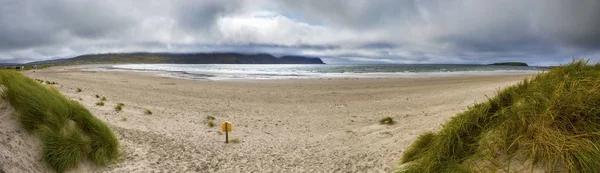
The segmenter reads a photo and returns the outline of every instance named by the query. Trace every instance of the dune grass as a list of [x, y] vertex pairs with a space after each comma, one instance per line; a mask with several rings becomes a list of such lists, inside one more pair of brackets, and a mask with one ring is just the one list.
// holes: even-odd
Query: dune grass
[[104, 106], [104, 102], [102, 101], [100, 101], [95, 103], [97, 104], [95, 105], [100, 106]]
[[587, 65], [586, 61], [579, 60], [526, 80], [498, 92], [495, 97], [490, 98], [485, 102], [477, 104], [454, 117], [437, 132], [428, 132], [420, 136], [409, 148], [404, 154], [400, 162], [405, 164], [399, 172], [515, 172], [537, 170], [548, 172], [592, 172], [600, 170], [600, 65]]
[[122, 106], [118, 105], [117, 104], [114, 108], [116, 112], [117, 111], [118, 112], [122, 110]]
[[393, 118], [389, 117], [386, 117], [380, 120], [379, 121], [380, 124], [383, 125], [391, 125], [395, 124], [395, 120], [394, 122]]
[[205, 124], [209, 127], [213, 127], [217, 125], [212, 121], [208, 120], [210, 121], [205, 121]]
[[148, 115], [152, 115], [153, 114], [151, 110], [147, 109], [145, 109], [144, 112], [144, 114]]
[[116, 103], [118, 104], [114, 107], [116, 109], [114, 110], [118, 112], [122, 110], [122, 107], [126, 106], [122, 103]]
[[82, 105], [76, 101], [70, 100], [65, 97], [52, 87], [43, 85], [33, 80], [28, 78], [16, 71], [8, 70], [0, 70], [0, 84], [3, 88], [2, 95], [18, 113], [18, 119], [23, 128], [32, 133], [37, 135], [41, 138], [43, 151], [42, 157], [49, 167], [53, 168], [56, 172], [63, 172], [68, 169], [75, 167], [84, 159], [89, 159], [98, 165], [103, 165], [115, 160], [119, 155], [119, 142], [109, 127], [100, 120], [96, 118]]

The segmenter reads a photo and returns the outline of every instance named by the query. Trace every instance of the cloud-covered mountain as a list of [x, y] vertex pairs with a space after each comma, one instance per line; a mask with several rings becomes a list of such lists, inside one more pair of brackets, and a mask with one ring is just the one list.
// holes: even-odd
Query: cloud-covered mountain
[[88, 64], [121, 64], [125, 63], [136, 64], [324, 64], [320, 58], [316, 57], [294, 56], [284, 56], [278, 57], [268, 54], [250, 54], [228, 53], [112, 53], [110, 54], [97, 54], [81, 55], [77, 57], [51, 60], [31, 62], [27, 64], [36, 65], [44, 64], [61, 65]]

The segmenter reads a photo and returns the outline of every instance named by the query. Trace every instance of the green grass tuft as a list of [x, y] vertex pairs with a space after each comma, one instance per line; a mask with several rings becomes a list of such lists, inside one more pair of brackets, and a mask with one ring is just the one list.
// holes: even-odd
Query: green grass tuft
[[600, 169], [600, 85], [600, 65], [587, 65], [586, 61], [579, 60], [526, 80], [498, 92], [496, 96], [471, 107], [466, 111], [458, 114], [442, 127], [440, 131], [433, 133], [429, 132], [422, 135], [405, 151], [400, 163], [409, 163], [400, 172], [529, 172], [534, 169], [540, 169], [544, 172], [594, 172]]
[[206, 120], [214, 120], [217, 119], [213, 116], [206, 116]]
[[101, 99], [101, 101], [106, 101], [107, 100], [106, 97], [103, 96]]
[[149, 115], [153, 114], [152, 113], [152, 111], [148, 109], [145, 109], [144, 114]]
[[96, 98], [100, 98], [100, 96], [96, 94], [95, 96]]
[[115, 160], [119, 155], [119, 143], [110, 128], [101, 121], [95, 117], [82, 105], [76, 101], [70, 100], [65, 97], [52, 87], [47, 87], [24, 76], [18, 72], [10, 70], [0, 70], [0, 85], [3, 86], [3, 96], [18, 113], [18, 119], [23, 128], [30, 132], [37, 134], [41, 138], [43, 151], [42, 157], [49, 167], [53, 168], [56, 172], [63, 172], [78, 165], [81, 160], [89, 158], [98, 165], [103, 165]]
[[97, 104], [95, 105], [100, 106], [104, 106], [104, 102], [100, 101], [95, 103]]
[[237, 139], [232, 139], [228, 142], [236, 144], [242, 142], [240, 140], [236, 138]]
[[115, 111], [119, 112], [120, 111], [121, 111], [123, 106], [119, 105], [117, 105], [114, 107]]
[[81, 92], [82, 91], [81, 88], [77, 88], [76, 91], [77, 92]]
[[214, 127], [215, 125], [213, 121], [205, 121], [205, 124], [209, 127]]
[[380, 120], [379, 121], [380, 124], [385, 125], [391, 125], [395, 124], [395, 120], [394, 122], [393, 118], [389, 117], [385, 117], [387, 118], [384, 118]]
[[122, 103], [116, 103], [118, 104], [114, 107], [115, 109], [115, 111], [119, 112], [119, 111], [123, 110], [122, 109], [125, 105]]

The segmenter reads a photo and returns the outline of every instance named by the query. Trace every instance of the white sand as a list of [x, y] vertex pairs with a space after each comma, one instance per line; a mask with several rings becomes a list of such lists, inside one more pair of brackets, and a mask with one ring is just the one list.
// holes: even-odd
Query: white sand
[[17, 119], [17, 115], [14, 114], [14, 109], [4, 100], [0, 99], [0, 169], [7, 173], [32, 172], [47, 172], [52, 171], [44, 165], [46, 164], [42, 160], [41, 152], [42, 150], [40, 141], [38, 137], [32, 134], [28, 133], [25, 129], [21, 127]]
[[[24, 72], [30, 77], [58, 82], [57, 89], [72, 99], [79, 100], [98, 117], [107, 123], [119, 137], [123, 152], [123, 161], [109, 166], [91, 169], [96, 172], [150, 172], [154, 171], [171, 172], [390, 172], [401, 157], [402, 153], [418, 135], [426, 131], [435, 130], [452, 116], [478, 101], [483, 101], [487, 95], [492, 96], [497, 89], [513, 84], [531, 75], [474, 76], [440, 77], [409, 79], [323, 79], [271, 80], [236, 82], [195, 81], [154, 76], [150, 73], [116, 72], [92, 72], [80, 71], [75, 67], [55, 67], [50, 69]], [[229, 139], [239, 139], [241, 143], [224, 145], [225, 136], [219, 133], [220, 127], [208, 127], [203, 122], [207, 116], [214, 116], [217, 125], [224, 121], [233, 122], [233, 130]], [[377, 124], [379, 119], [392, 116], [397, 123], [390, 126]], [[107, 97], [106, 106], [96, 106], [95, 93]], [[113, 107], [118, 103], [126, 104], [122, 112], [116, 112]], [[3, 121], [8, 117], [2, 114], [2, 125], [16, 123]], [[153, 115], [144, 115], [144, 109], [152, 109]], [[17, 150], [21, 154], [31, 154], [35, 151]], [[23, 168], [38, 173], [39, 167]], [[12, 141], [2, 138], [2, 146]], [[83, 92], [75, 92], [78, 86]], [[30, 156], [36, 159], [40, 156]]]

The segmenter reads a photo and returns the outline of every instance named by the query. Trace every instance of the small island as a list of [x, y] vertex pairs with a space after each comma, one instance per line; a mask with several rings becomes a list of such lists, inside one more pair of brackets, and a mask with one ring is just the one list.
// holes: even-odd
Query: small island
[[521, 62], [501, 62], [497, 63], [488, 64], [491, 65], [507, 66], [528, 66], [528, 64]]

